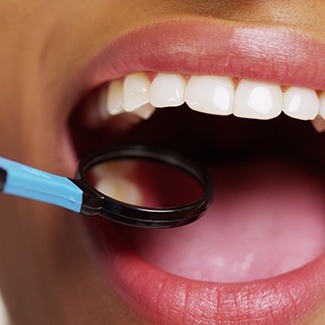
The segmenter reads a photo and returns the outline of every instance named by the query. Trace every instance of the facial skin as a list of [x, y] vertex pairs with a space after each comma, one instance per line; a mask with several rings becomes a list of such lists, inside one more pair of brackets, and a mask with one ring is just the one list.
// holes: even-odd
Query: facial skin
[[[196, 1], [142, 0], [74, 1], [20, 0], [12, 1], [0, 0], [0, 37], [1, 45], [0, 68], [0, 152], [2, 156], [51, 172], [72, 177], [76, 167], [64, 142], [66, 123], [71, 106], [79, 95], [81, 81], [76, 77], [102, 49], [126, 33], [147, 25], [175, 19], [204, 19], [232, 21], [234, 25], [265, 26], [294, 28], [302, 34], [314, 37], [321, 42], [325, 43], [325, 1], [318, 0], [283, 1], [279, 0], [257, 1]], [[42, 324], [52, 322], [58, 324], [90, 324], [95, 323], [118, 324], [144, 324], [149, 323], [126, 305], [113, 289], [107, 286], [97, 264], [79, 217], [62, 209], [22, 199], [0, 196], [0, 287], [13, 322], [17, 324]], [[301, 323], [320, 324], [325, 321], [324, 303], [311, 312]]]

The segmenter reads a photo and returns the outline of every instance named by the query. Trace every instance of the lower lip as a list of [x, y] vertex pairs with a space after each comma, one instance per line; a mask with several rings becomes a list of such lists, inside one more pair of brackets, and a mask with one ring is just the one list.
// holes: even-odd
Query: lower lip
[[324, 300], [324, 280], [322, 276], [325, 266], [325, 254], [297, 270], [272, 278], [242, 283], [225, 283], [198, 281], [191, 280], [170, 274], [144, 261], [127, 246], [119, 236], [112, 225], [104, 220], [91, 220], [88, 225], [94, 241], [97, 254], [110, 287], [114, 289], [126, 303], [144, 318], [159, 324], [192, 324], [194, 320], [199, 320], [205, 324], [217, 323], [226, 324], [238, 324], [255, 322], [268, 323], [271, 319], [274, 324], [290, 324], [305, 318], [319, 307], [319, 303]]

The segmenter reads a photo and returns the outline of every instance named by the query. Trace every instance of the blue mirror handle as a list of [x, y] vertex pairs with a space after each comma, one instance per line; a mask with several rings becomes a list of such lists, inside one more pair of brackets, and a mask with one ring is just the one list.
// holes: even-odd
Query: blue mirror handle
[[0, 191], [6, 194], [12, 195], [49, 203], [55, 205], [60, 206], [79, 213], [81, 211], [83, 199], [83, 192], [76, 184], [66, 177], [59, 176], [42, 171], [16, 162], [0, 157]]

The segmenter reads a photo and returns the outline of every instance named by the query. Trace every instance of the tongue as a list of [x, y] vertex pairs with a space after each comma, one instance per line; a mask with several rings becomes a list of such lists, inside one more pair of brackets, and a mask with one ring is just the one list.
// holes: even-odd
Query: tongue
[[129, 243], [143, 259], [171, 273], [192, 279], [225, 282], [233, 282], [246, 281], [274, 276], [297, 268], [314, 259], [325, 251], [325, 222], [324, 181], [321, 177], [317, 178], [305, 170], [291, 164], [274, 161], [257, 161], [237, 166], [224, 167], [213, 166], [209, 169], [215, 183], [216, 191], [214, 201], [206, 214], [199, 221], [184, 227], [165, 230], [145, 230], [125, 227], [121, 227], [121, 233]]

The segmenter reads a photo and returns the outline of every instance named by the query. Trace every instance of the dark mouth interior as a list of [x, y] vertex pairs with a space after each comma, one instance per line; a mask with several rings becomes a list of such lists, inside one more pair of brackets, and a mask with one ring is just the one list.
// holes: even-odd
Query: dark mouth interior
[[[238, 221], [240, 225], [233, 237], [240, 239], [229, 241], [233, 234], [230, 230], [236, 222], [236, 216], [229, 217], [231, 225], [209, 219], [193, 224], [193, 226], [159, 231], [144, 230], [121, 226], [115, 227], [140, 255], [151, 263], [172, 273], [199, 280], [209, 280], [225, 282], [247, 281], [277, 275], [294, 269], [310, 261], [324, 252], [325, 240], [324, 199], [324, 181], [325, 149], [324, 134], [317, 133], [309, 122], [296, 120], [283, 115], [268, 121], [241, 119], [232, 116], [222, 117], [193, 112], [184, 104], [182, 107], [158, 109], [150, 119], [135, 125], [128, 125], [125, 116], [115, 117], [95, 127], [89, 127], [84, 121], [83, 108], [76, 109], [70, 120], [70, 128], [73, 142], [78, 158], [86, 153], [104, 146], [124, 144], [145, 144], [164, 148], [175, 151], [195, 161], [208, 165], [218, 166], [220, 174], [226, 169], [225, 175], [220, 175], [224, 182], [220, 189], [231, 193], [238, 202], [244, 196], [238, 191], [245, 191], [248, 184], [263, 183], [277, 187], [281, 193], [281, 176], [276, 175], [277, 180], [273, 181], [268, 170], [268, 162], [276, 161], [284, 165], [283, 170], [290, 166], [285, 187], [290, 183], [289, 189], [293, 186], [290, 179], [295, 177], [295, 171], [290, 172], [291, 167], [306, 170], [317, 183], [318, 189], [315, 193], [320, 193], [320, 199], [316, 200], [321, 216], [310, 229], [306, 241], [298, 240], [304, 230], [298, 229], [296, 234], [291, 222], [304, 224], [307, 218], [313, 218], [312, 213], [308, 215], [298, 213], [292, 218], [283, 217], [277, 212], [285, 210], [285, 206], [275, 210], [272, 236], [268, 225], [265, 235], [261, 231], [261, 236], [268, 239], [257, 239], [253, 246], [262, 245], [258, 240], [265, 242], [266, 249], [251, 254], [252, 248], [243, 249], [256, 233], [255, 227], [264, 227], [266, 223], [270, 224], [268, 214], [258, 219], [251, 219], [249, 215]], [[247, 185], [241, 187], [242, 175], [247, 165], [256, 160], [263, 161], [257, 178], [251, 181], [246, 177]], [[209, 266], [202, 266], [208, 261], [215, 261], [216, 255], [226, 260], [230, 252], [236, 251], [228, 264], [227, 272], [218, 264], [214, 270]], [[202, 234], [209, 237], [218, 248], [211, 252], [211, 244], [206, 250]], [[279, 252], [289, 246], [297, 247], [283, 255], [284, 263], [278, 261]], [[257, 255], [258, 262], [243, 260], [242, 264], [235, 263], [243, 254], [247, 258]], [[292, 209], [300, 201], [298, 192], [297, 200], [293, 197], [288, 204], [288, 209]], [[307, 257], [301, 258], [304, 246], [313, 246], [312, 253], [306, 253]], [[291, 228], [287, 235], [278, 235], [279, 227]], [[236, 265], [247, 266], [250, 262], [252, 269], [244, 273], [241, 268], [232, 267]], [[185, 259], [182, 265], [175, 265], [175, 255], [180, 260]], [[200, 260], [194, 265], [192, 261], [194, 252]], [[266, 211], [274, 202], [266, 199]], [[313, 234], [315, 228], [321, 230], [317, 236]], [[293, 258], [298, 260], [291, 263], [292, 254], [297, 255]], [[258, 190], [251, 195], [260, 196]], [[221, 245], [227, 246], [222, 250], [218, 250]], [[224, 239], [217, 242], [215, 236]], [[220, 229], [225, 226], [225, 231], [220, 233]], [[254, 204], [260, 199], [250, 200]], [[170, 245], [165, 249], [167, 239]], [[281, 205], [287, 205], [285, 199]], [[318, 238], [314, 244], [313, 237]], [[281, 195], [275, 194], [278, 200]], [[233, 273], [229, 269], [237, 269]], [[189, 265], [184, 270], [183, 265]], [[281, 171], [280, 175], [287, 175]], [[266, 263], [271, 265], [265, 268]]]
[[[180, 107], [158, 109], [154, 115], [148, 120], [135, 125], [124, 123], [125, 116], [117, 116], [94, 128], [89, 128], [83, 121], [83, 109], [75, 110], [70, 121], [70, 126], [74, 146], [79, 158], [88, 152], [105, 146], [127, 144], [145, 144], [165, 148], [178, 152], [199, 162], [234, 164], [260, 156], [278, 157], [302, 164], [311, 164], [313, 168], [319, 168], [319, 172], [323, 174], [323, 168], [325, 161], [325, 134], [318, 134], [309, 122], [296, 120], [288, 117], [283, 114], [278, 118], [266, 121], [262, 121], [237, 118], [233, 116], [216, 116], [195, 112], [184, 105]], [[122, 125], [119, 129], [116, 125]]]

